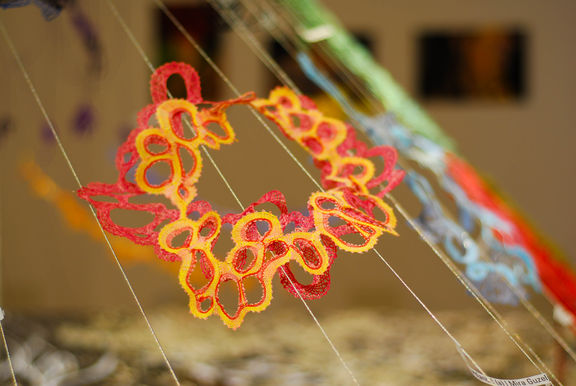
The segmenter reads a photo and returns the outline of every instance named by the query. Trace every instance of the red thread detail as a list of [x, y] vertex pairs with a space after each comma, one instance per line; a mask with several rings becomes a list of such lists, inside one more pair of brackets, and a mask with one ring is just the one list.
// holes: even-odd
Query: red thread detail
[[202, 102], [200, 83], [199, 77], [196, 71], [191, 67], [185, 63], [171, 62], [158, 67], [152, 76], [150, 83], [151, 93], [152, 98], [155, 104], [160, 103], [168, 99], [167, 80], [173, 75], [179, 75], [183, 80], [185, 84], [187, 95], [185, 99], [195, 104]]

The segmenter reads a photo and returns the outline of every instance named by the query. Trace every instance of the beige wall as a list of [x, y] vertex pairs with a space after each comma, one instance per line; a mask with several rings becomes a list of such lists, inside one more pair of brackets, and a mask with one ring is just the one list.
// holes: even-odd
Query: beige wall
[[[437, 104], [425, 106], [447, 131], [457, 139], [464, 154], [506, 190], [544, 232], [573, 258], [576, 252], [572, 237], [575, 223], [575, 156], [572, 147], [575, 120], [572, 108], [576, 85], [573, 70], [576, 66], [576, 26], [570, 18], [576, 10], [574, 1], [455, 1], [378, 1], [325, 1], [351, 28], [375, 35], [376, 54], [409, 91], [414, 91], [415, 37], [422, 28], [444, 25], [457, 26], [508, 23], [524, 26], [529, 35], [529, 98], [520, 104]], [[33, 156], [60, 185], [71, 191], [77, 187], [57, 147], [44, 145], [37, 134], [43, 119], [4, 41], [0, 45], [0, 114], [12, 114], [17, 129], [0, 143], [1, 200], [3, 279], [3, 304], [14, 310], [67, 311], [90, 310], [110, 307], [132, 309], [132, 300], [106, 247], [65, 226], [55, 208], [33, 196], [18, 172], [18, 163], [24, 158]], [[82, 182], [101, 180], [111, 182], [117, 177], [110, 158], [119, 141], [118, 128], [134, 121], [136, 112], [148, 102], [147, 67], [103, 1], [84, 2], [102, 37], [106, 64], [102, 79], [90, 94], [85, 77], [86, 57], [65, 14], [49, 24], [43, 21], [34, 7], [0, 13], [47, 110], [62, 134], [62, 139]], [[244, 202], [254, 201], [269, 188], [286, 191], [291, 209], [301, 209], [308, 193], [315, 189], [258, 124], [239, 116], [236, 125], [240, 142], [214, 155]], [[402, 287], [373, 253], [338, 258], [334, 271], [332, 292], [324, 299], [313, 303], [315, 308], [345, 308], [353, 304], [373, 307], [416, 306]], [[473, 306], [470, 298], [411, 230], [402, 224], [400, 238], [384, 237], [378, 248], [432, 307]], [[127, 272], [145, 306], [187, 302], [175, 278], [151, 265], [127, 265]], [[236, 36], [228, 33], [222, 67], [241, 91], [256, 90], [262, 95], [265, 69]], [[153, 55], [152, 3], [133, 0], [119, 2], [119, 10], [149, 56]], [[68, 127], [76, 103], [90, 96], [98, 111], [98, 128], [93, 136], [78, 139]], [[213, 168], [205, 166], [200, 195], [214, 201], [219, 207], [236, 210], [235, 203], [221, 185]], [[277, 283], [273, 308], [289, 305], [303, 312], [297, 301], [288, 299]], [[398, 194], [400, 200], [410, 201], [408, 192], [402, 189]]]

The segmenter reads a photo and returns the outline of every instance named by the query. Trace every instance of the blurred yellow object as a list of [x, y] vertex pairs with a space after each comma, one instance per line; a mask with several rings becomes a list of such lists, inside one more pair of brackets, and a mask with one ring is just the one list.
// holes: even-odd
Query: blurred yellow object
[[[56, 206], [63, 217], [67, 225], [76, 231], [89, 235], [94, 240], [101, 242], [105, 241], [103, 232], [100, 227], [95, 217], [91, 214], [89, 209], [81, 205], [74, 194], [61, 189], [49, 176], [44, 173], [38, 165], [34, 161], [30, 160], [22, 163], [20, 168], [22, 174], [28, 182], [31, 188], [37, 196]], [[152, 247], [135, 244], [124, 238], [107, 233], [107, 236], [120, 261], [123, 262], [135, 263], [142, 262], [158, 264], [170, 272], [176, 275], [178, 271], [178, 264], [172, 264], [156, 257]]]

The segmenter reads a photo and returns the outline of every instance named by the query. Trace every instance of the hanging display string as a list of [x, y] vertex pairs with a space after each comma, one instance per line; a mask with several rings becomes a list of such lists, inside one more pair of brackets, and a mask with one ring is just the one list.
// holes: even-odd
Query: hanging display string
[[[455, 267], [450, 259], [437, 248], [433, 247], [433, 244], [429, 238], [422, 238], [433, 250], [436, 253], [443, 263], [447, 265], [450, 270], [467, 290], [471, 292], [473, 296], [506, 334], [534, 366], [540, 371], [543, 371], [528, 354], [525, 350], [528, 350], [546, 371], [548, 371], [556, 380], [556, 378], [547, 366], [528, 344], [523, 341], [517, 334], [512, 334], [507, 324], [500, 315], [469, 280]], [[396, 199], [394, 203], [405, 218], [418, 232], [421, 237], [424, 233], [417, 224], [416, 225]], [[244, 23], [231, 12], [221, 12], [221, 15], [230, 23], [232, 27], [236, 24]], [[251, 46], [259, 46], [258, 42], [251, 32], [247, 32], [250, 34], [244, 39]], [[239, 34], [247, 30], [247, 28], [235, 29]], [[266, 52], [261, 49], [254, 52], [258, 53], [262, 53], [269, 56]], [[517, 341], [514, 335], [516, 335], [521, 342]], [[220, 12], [220, 6], [215, 8]], [[214, 5], [214, 0], [209, 1]], [[265, 63], [269, 60], [261, 60]], [[271, 67], [270, 71], [275, 71]], [[392, 198], [391, 194], [387, 195]]]
[[[513, 336], [508, 332], [509, 337], [514, 341], [519, 348], [526, 356], [536, 368], [542, 371], [530, 357], [522, 348], [523, 347], [519, 346], [517, 342], [515, 342]], [[266, 52], [261, 49], [257, 50], [254, 50], [258, 53], [264, 53]], [[549, 371], [549, 370], [545, 364], [540, 360], [541, 364]], [[454, 271], [454, 267], [452, 267], [452, 272], [456, 274], [457, 276], [457, 271]], [[469, 288], [471, 283], [468, 283], [466, 287], [470, 290], [472, 290]], [[497, 321], [495, 316], [496, 315], [492, 314], [490, 315]], [[278, 70], [280, 66], [274, 66], [274, 68]], [[500, 322], [499, 324], [502, 329], [504, 327]], [[530, 349], [531, 352], [536, 356], [537, 356], [534, 352], [534, 351]], [[486, 306], [481, 302], [479, 301], [481, 305]], [[264, 60], [264, 62], [270, 62], [268, 59], [268, 61]], [[475, 295], [479, 295], [478, 291]], [[486, 308], [484, 309], [488, 312]], [[467, 283], [462, 283], [462, 284], [466, 284]], [[482, 296], [481, 293], [480, 296]], [[284, 77], [285, 78], [288, 76]]]
[[[451, 262], [446, 256], [439, 256], [445, 264], [447, 264], [452, 273], [457, 277], [467, 290], [469, 290], [485, 310], [497, 323], [533, 365], [540, 371], [543, 371], [534, 361], [521, 345], [514, 337], [507, 327], [501, 316], [499, 315], [476, 289], [466, 278], [462, 279], [461, 274], [456, 267], [450, 266]], [[222, 9], [212, 0], [208, 0], [221, 15], [238, 33], [251, 47], [255, 47], [260, 46], [253, 35], [249, 32], [245, 26], [242, 28], [234, 28], [235, 25], [242, 23], [242, 21], [238, 22], [238, 20], [233, 13]], [[553, 374], [539, 357], [526, 343], [522, 342], [537, 359], [540, 364], [556, 379]], [[261, 48], [254, 50], [257, 56], [262, 55], [269, 56], [266, 59], [261, 58], [262, 62], [267, 63], [274, 60]], [[269, 68], [272, 72], [279, 71], [284, 71], [278, 66], [274, 66]], [[406, 211], [401, 211], [404, 217], [409, 221], [411, 221]], [[285, 73], [284, 76], [278, 76], [280, 80], [288, 77]], [[432, 248], [436, 253], [440, 252], [437, 248]], [[394, 200], [394, 205], [399, 206], [398, 202]], [[296, 87], [295, 91], [299, 93], [299, 91]], [[425, 239], [423, 240], [428, 243], [429, 240]], [[244, 39], [245, 32], [247, 34]]]
[[[544, 328], [565, 350], [576, 362], [576, 356], [573, 351], [566, 342], [553, 328], [544, 318], [540, 312], [527, 300], [515, 286], [511, 284], [507, 277], [504, 277], [505, 283], [510, 290], [514, 292], [523, 305]], [[338, 61], [332, 57], [329, 51], [322, 47], [322, 51], [326, 54], [323, 58], [334, 67], [338, 67], [338, 71], [344, 74], [348, 81], [357, 89], [359, 94], [363, 94], [362, 100], [367, 103], [372, 101], [372, 106], [381, 105], [373, 96], [373, 94], [368, 94], [367, 90], [359, 85], [358, 79], [350, 75], [348, 70]], [[272, 27], [280, 24], [272, 22], [270, 23], [262, 23], [267, 30], [286, 50], [295, 60], [297, 59], [294, 51], [299, 49], [294, 49], [287, 44], [283, 36], [280, 36], [276, 33], [277, 29]], [[275, 10], [273, 11], [270, 3], [265, 2], [263, 3], [268, 9], [263, 12], [279, 12], [281, 17], [286, 19], [284, 14]], [[255, 16], [257, 15], [252, 2], [245, 2], [246, 8]], [[483, 246], [479, 246], [486, 255], [482, 254], [480, 256], [482, 260], [491, 262]], [[440, 202], [438, 203], [446, 214], [451, 216], [450, 212]], [[363, 127], [362, 122], [359, 122], [352, 117], [355, 124]], [[293, 38], [295, 44], [303, 45], [297, 38]], [[466, 236], [471, 237], [465, 230], [464, 232]], [[403, 165], [402, 165], [403, 169], [410, 170]], [[549, 297], [544, 297], [549, 301]], [[258, 20], [262, 20], [261, 16]]]
[[[370, 107], [374, 109], [373, 111], [377, 114], [385, 113], [386, 111], [382, 104], [369, 89], [367, 89], [357, 77], [352, 75], [347, 67], [346, 67], [328, 50], [319, 42], [314, 46], [319, 48], [322, 53], [322, 58], [347, 81], [347, 85], [351, 87], [356, 96], [362, 97], [363, 103], [370, 103]], [[277, 35], [281, 39], [279, 41], [290, 55], [296, 60], [296, 56], [294, 53], [295, 47], [289, 47], [284, 37], [292, 36], [292, 40], [298, 49], [307, 48], [298, 38], [296, 31], [292, 30], [290, 34], [284, 32], [284, 36]], [[289, 24], [290, 20], [286, 15], [287, 11], [281, 10], [281, 6], [273, 2], [263, 0], [260, 2], [267, 7], [267, 12], [271, 12], [281, 17]], [[253, 10], [249, 5], [248, 7], [249, 2], [244, 2], [247, 8]], [[267, 30], [272, 33], [273, 29]]]
[[[356, 96], [364, 96], [363, 101], [371, 103], [371, 106], [377, 114], [386, 113], [381, 104], [372, 94], [366, 95], [371, 91], [367, 91], [356, 77], [351, 75], [349, 70], [339, 61], [332, 57], [331, 53], [324, 48], [321, 44], [315, 44], [321, 48], [323, 54], [323, 58], [329, 64], [347, 81], [347, 85], [352, 87]], [[306, 47], [297, 37], [297, 33], [292, 29], [290, 34], [283, 31], [276, 34], [277, 28], [273, 28], [272, 23], [268, 24], [263, 24], [267, 30], [283, 47], [296, 62], [298, 50]], [[280, 5], [274, 2], [270, 2], [265, 0], [259, 2], [267, 8], [264, 12], [276, 15], [284, 19], [285, 22], [289, 24], [290, 20], [283, 11], [280, 10]], [[253, 7], [253, 4], [249, 1], [242, 1], [246, 7], [253, 15], [257, 14]], [[294, 38], [292, 40], [295, 46], [288, 45], [286, 37], [290, 35]]]
[[[3, 324], [5, 316], [4, 310], [0, 306], [0, 332], [7, 359], [13, 383], [16, 386], [18, 386], [12, 359], [11, 355], [7, 341]], [[2, 224], [2, 196], [0, 193], [0, 262], [4, 261], [3, 260], [3, 252], [2, 237], [3, 233]], [[0, 191], [1, 194], [1, 188]]]
[[[0, 30], [11, 52], [14, 57], [37, 104], [52, 133], [63, 156], [78, 186], [83, 187], [74, 167], [52, 122], [27, 71], [10, 37], [0, 16]], [[123, 267], [118, 258], [115, 251], [112, 246], [110, 241], [100, 222], [92, 205], [89, 205], [91, 211], [96, 220], [123, 278], [126, 283], [149, 330], [152, 335], [157, 346], [170, 372], [173, 379], [178, 386], [180, 383], [151, 323], [140, 302]]]
[[[576, 354], [566, 341], [552, 326], [544, 317], [541, 313], [521, 292], [517, 287], [512, 284], [507, 276], [503, 276], [504, 283], [516, 296], [525, 309], [537, 320], [547, 333], [553, 337], [553, 338], [572, 359], [576, 362]], [[320, 48], [323, 58], [325, 62], [338, 70], [346, 80], [348, 85], [354, 88], [357, 96], [360, 96], [363, 103], [370, 104], [377, 111], [382, 112], [382, 104], [378, 101], [370, 90], [362, 86], [357, 78], [351, 75], [348, 69], [343, 66], [322, 44], [317, 44]], [[270, 34], [274, 36], [292, 57], [296, 60], [296, 56], [292, 47], [289, 47], [283, 37], [278, 35], [275, 28], [267, 28], [272, 26], [264, 24]], [[479, 257], [483, 260], [489, 262], [493, 261], [489, 257], [484, 245], [479, 245], [480, 252]], [[277, 10], [272, 10], [273, 5], [267, 1], [263, 3], [268, 9], [264, 12], [272, 12], [277, 13], [286, 20], [286, 16], [281, 12]], [[251, 2], [245, 2], [245, 6], [255, 15], [256, 15]], [[438, 203], [446, 215], [451, 214], [440, 201]], [[351, 117], [356, 125], [363, 127], [363, 123], [358, 121]], [[301, 42], [294, 36], [293, 40], [296, 45]], [[545, 299], [552, 304], [546, 293], [543, 293]], [[467, 231], [463, 230], [466, 236], [471, 237]], [[403, 169], [406, 166], [402, 165]]]
[[[7, 341], [3, 324], [5, 316], [4, 310], [0, 306], [0, 332], [10, 371], [12, 379], [14, 385], [17, 386], [18, 384], [15, 373], [12, 359], [11, 355]], [[3, 247], [3, 223], [2, 218], [3, 210], [2, 203], [3, 205], [2, 197], [1, 184], [0, 187], [0, 263], [4, 262]], [[0, 275], [0, 280], [3, 279], [3, 275]], [[3, 297], [0, 297], [0, 300], [3, 301]]]
[[18, 384], [15, 373], [11, 356], [7, 342], [3, 325], [4, 317], [5, 316], [4, 311], [1, 307], [0, 310], [0, 331], [2, 338], [3, 344], [6, 352], [7, 358], [7, 360], [9, 367], [12, 379], [13, 385], [18, 386]]
[[530, 345], [525, 342], [518, 333], [511, 331], [510, 327], [500, 314], [487, 300], [483, 299], [483, 296], [468, 278], [460, 272], [454, 264], [443, 251], [441, 251], [417, 225], [405, 211], [403, 207], [399, 205], [397, 201], [392, 195], [388, 194], [388, 196], [408, 222], [441, 260], [458, 279], [461, 283], [481, 305], [484, 309], [504, 332], [527, 358], [539, 371], [543, 371], [535, 362], [533, 358], [525, 351], [528, 350], [536, 360], [553, 379], [560, 384], [561, 383], [554, 374]]
[[[160, 0], [154, 0], [161, 10], [170, 18], [177, 28], [181, 31], [194, 47], [198, 50], [201, 55], [214, 69], [222, 78], [229, 87], [238, 95], [241, 95], [236, 88], [198, 44], [187, 32], [169, 10], [165, 6]], [[432, 313], [403, 280], [401, 281], [426, 310], [456, 344], [460, 351], [466, 355], [482, 374], [485, 374], [481, 367], [473, 359], [462, 347], [455, 337], [447, 330], [433, 313]], [[111, 2], [108, 0], [116, 16], [119, 20], [132, 41], [137, 47], [138, 50], [148, 64], [152, 65], [142, 48]], [[342, 359], [342, 357], [304, 300], [298, 292], [299, 296], [312, 316], [340, 360], [349, 372], [349, 368]], [[225, 180], [225, 178], [216, 164], [213, 159], [210, 160], [219, 172], [220, 176]], [[322, 186], [314, 179], [313, 181], [319, 189], [323, 190]], [[382, 260], [388, 264], [382, 256], [375, 250]], [[401, 279], [397, 272], [392, 270], [397, 277]], [[236, 198], [237, 196], [232, 189], [231, 192]], [[291, 154], [292, 159], [297, 160], [295, 156]], [[228, 188], [231, 189], [229, 184], [225, 181]], [[293, 282], [290, 280], [293, 287], [295, 287]], [[240, 205], [243, 209], [243, 205], [239, 202]], [[353, 378], [357, 384], [355, 377]], [[264, 125], [266, 123], [261, 121]], [[302, 169], [304, 167], [300, 164]]]
[[[525, 309], [537, 320], [547, 333], [551, 335], [556, 342], [576, 361], [576, 356], [566, 341], [558, 333], [545, 319], [542, 315], [524, 295], [520, 291], [517, 287], [512, 284], [506, 276], [502, 277], [504, 283], [517, 297]], [[492, 262], [492, 260], [488, 258], [488, 254], [483, 245], [479, 245], [480, 254], [479, 255], [480, 259], [488, 262]], [[358, 82], [356, 78], [348, 75], [349, 71], [344, 71], [344, 69], [340, 63], [336, 62], [349, 81], [357, 84]], [[286, 42], [276, 34], [272, 35], [279, 41], [294, 58], [296, 56], [287, 46]], [[451, 215], [441, 202], [437, 202], [446, 216], [451, 219]], [[363, 124], [352, 117], [351, 117], [355, 124], [362, 128]], [[533, 349], [524, 343], [529, 351], [533, 353]], [[271, 28], [267, 30], [272, 34], [276, 29]], [[477, 288], [472, 282], [468, 281], [469, 285]], [[399, 165], [408, 170], [399, 160]], [[330, 56], [326, 62], [334, 61]], [[368, 102], [376, 99], [364, 98]], [[444, 259], [448, 261], [452, 264], [452, 260], [448, 259], [444, 256]], [[465, 231], [463, 231], [467, 237], [472, 237]], [[428, 242], [433, 243], [428, 236]], [[265, 26], [272, 26], [272, 22], [271, 24]], [[548, 297], [544, 298], [549, 301]], [[298, 43], [298, 39], [294, 39]], [[250, 11], [255, 14], [253, 10]], [[246, 4], [247, 8], [250, 7]], [[276, 22], [274, 25], [278, 25]]]
[[[235, 95], [240, 96], [241, 94], [238, 89], [234, 86], [228, 78], [201, 47], [184, 28], [181, 24], [160, 0], [152, 0], [165, 14], [169, 18], [188, 41], [198, 52], [202, 57], [211, 67], [225, 83]], [[251, 113], [274, 139], [286, 152], [290, 157], [300, 168], [313, 183], [320, 189], [322, 189], [322, 187], [294, 154], [287, 147], [276, 133], [255, 109], [250, 108]]]
[[[388, 263], [378, 251], [374, 249], [374, 250], [379, 256], [389, 267], [395, 275], [399, 278], [401, 282], [440, 326], [442, 330], [448, 334], [448, 335], [458, 347], [460, 351], [464, 353], [477, 368], [484, 374], [484, 373], [478, 364], [468, 354], [457, 340], [447, 329], [415, 293], [411, 289], [408, 285]], [[167, 8], [158, 0], [154, 0], [159, 6], [174, 23], [177, 28], [184, 33], [185, 36], [190, 42], [199, 52], [203, 57], [208, 58], [205, 52], [198, 45], [194, 40], [185, 30], [179, 22]], [[230, 81], [215, 64], [211, 59], [209, 62], [213, 66], [214, 70], [222, 76], [224, 81], [237, 93], [239, 94]], [[324, 191], [321, 185], [314, 179], [312, 180], [318, 188]], [[290, 152], [284, 144], [283, 148]], [[291, 156], [294, 160], [295, 156], [291, 152]], [[303, 167], [302, 163], [298, 163], [302, 169]], [[304, 169], [303, 169], [307, 175], [311, 175]]]
[[[239, 205], [243, 207], [239, 199], [230, 186], [220, 170], [214, 162], [208, 151], [205, 149], [203, 149], [209, 158], [224, 181], [226, 185], [231, 192], [232, 193], [239, 204]], [[79, 182], [78, 178], [65, 152], [63, 150], [63, 153], [77, 181]], [[394, 270], [392, 270], [394, 273], [408, 289], [411, 293], [412, 291], [397, 274]], [[56, 135], [56, 133], [54, 133], [55, 136], [62, 151], [63, 149], [62, 145], [59, 139]], [[388, 265], [390, 269], [392, 269], [379, 253], [379, 252], [375, 250], [376, 252], [384, 262]], [[459, 344], [451, 335], [448, 331], [444, 329], [444, 330], [455, 342]], [[299, 293], [298, 294], [308, 309], [309, 309], [306, 303], [302, 298]], [[134, 296], [136, 296], [132, 289], [129, 282], [128, 283], [128, 284], [133, 293]], [[54, 132], [54, 129], [50, 122], [49, 123], [51, 128]], [[152, 332], [156, 340], [158, 339], [152, 330]], [[398, 205], [394, 199], [392, 198], [395, 205]], [[312, 317], [316, 320], [315, 316], [311, 313]], [[161, 350], [164, 356], [165, 356], [164, 351], [163, 353], [161, 346], [160, 348]], [[139, 306], [141, 307], [139, 303], [137, 297], [136, 300], [137, 301]], [[320, 325], [319, 326], [323, 332], [325, 334], [324, 330], [322, 329]], [[432, 313], [431, 315], [435, 320], [435, 317]], [[45, 112], [41, 105], [41, 107], [43, 111], [44, 114]], [[169, 364], [168, 362], [168, 364], [171, 370], [172, 370]], [[424, 307], [425, 307], [423, 303], [421, 303]], [[149, 324], [148, 320], [146, 320], [148, 324]], [[94, 212], [92, 208], [91, 208], [93, 212], [94, 215]], [[421, 300], [416, 297], [419, 301]], [[178, 384], [178, 380], [176, 379], [176, 380]], [[443, 327], [441, 324], [439, 325]], [[175, 378], [175, 374], [173, 374], [174, 376]], [[113, 249], [112, 252], [114, 253]], [[123, 269], [122, 272], [124, 273]], [[292, 285], [294, 286], [293, 282]], [[415, 294], [412, 295], [416, 296]], [[157, 343], [159, 344], [158, 340]], [[311, 312], [310, 309], [309, 312]], [[149, 327], [151, 327], [150, 324]], [[326, 335], [326, 338], [328, 338]], [[126, 279], [127, 281], [127, 276]], [[144, 315], [146, 318], [145, 314]]]
[[[114, 4], [109, 0], [107, 0], [112, 13], [121, 26], [124, 31], [128, 36], [130, 41], [135, 47], [151, 72], [155, 72], [155, 68], [140, 44], [136, 39], [134, 35], [127, 25], [124, 19], [122, 18]], [[204, 145], [200, 145], [203, 151], [210, 161], [225, 184], [227, 188], [232, 194], [236, 202], [243, 208], [243, 206], [239, 198], [234, 191], [218, 166], [213, 159], [211, 155]], [[193, 130], [188, 121], [186, 121], [186, 126], [191, 130]], [[167, 93], [171, 99], [172, 95], [168, 89]]]
[[[284, 267], [280, 267], [284, 274], [288, 279], [299, 298], [335, 354], [340, 362], [356, 385], [360, 385], [356, 377], [331, 339], [313, 312], [292, 280], [287, 274]], [[127, 25], [115, 6], [110, 0], [107, 0], [108, 3], [112, 12], [137, 49], [143, 59], [151, 71], [155, 70], [153, 65], [130, 29]], [[245, 207], [215, 161], [208, 150], [202, 144], [202, 149], [207, 156], [210, 162], [215, 169], [238, 204], [243, 212]], [[193, 132], [193, 129], [187, 121], [186, 123], [189, 129]], [[235, 88], [233, 91], [240, 95]]]
[[[504, 283], [508, 289], [512, 291], [523, 306], [539, 323], [544, 329], [562, 348], [576, 363], [576, 354], [566, 341], [552, 326], [544, 317], [540, 311], [531, 303], [517, 287], [512, 284], [507, 276], [503, 276]], [[358, 79], [350, 74], [349, 70], [342, 65], [323, 45], [317, 44], [320, 48], [324, 61], [342, 74], [348, 85], [355, 89], [356, 96], [360, 96], [363, 103], [371, 105], [377, 113], [383, 113], [381, 104], [367, 88], [363, 87]], [[276, 33], [277, 29], [272, 27], [273, 23], [268, 24], [262, 23], [267, 30], [285, 49], [296, 61], [296, 55], [293, 50], [284, 39], [284, 37]], [[479, 244], [479, 248], [482, 253], [478, 255], [483, 261], [492, 262], [494, 261], [488, 257], [488, 254], [484, 246]], [[263, 12], [274, 12], [285, 18], [284, 14], [277, 10], [272, 10], [273, 4], [266, 2], [262, 2], [268, 8]], [[252, 2], [243, 2], [247, 9], [255, 16], [257, 15]], [[438, 202], [446, 215], [451, 214], [446, 209], [443, 203]], [[363, 128], [363, 123], [359, 122], [351, 117], [355, 124]], [[543, 296], [551, 305], [552, 302], [544, 291]], [[412, 170], [408, 168], [399, 160], [398, 163], [406, 170]], [[466, 236], [471, 237], [468, 232], [464, 230]], [[298, 45], [299, 42], [296, 38], [294, 44]]]
[[[160, 0], [153, 0], [157, 5], [184, 35], [189, 41], [198, 51], [201, 55], [213, 68], [218, 74], [232, 90], [235, 94], [241, 95], [236, 88], [220, 69], [197, 43], [188, 33], [174, 16]], [[402, 280], [398, 273], [389, 265], [377, 250], [374, 250], [389, 267], [402, 283], [440, 326], [443, 331], [450, 337], [459, 349], [474, 365], [482, 374], [485, 374], [481, 367], [475, 361], [463, 348], [457, 340], [447, 329], [415, 293], [411, 289], [406, 282]], [[292, 280], [289, 281], [304, 304], [332, 348], [340, 360], [357, 384], [359, 383], [354, 376], [338, 351], [301, 295], [296, 288]], [[146, 62], [151, 66], [151, 62], [147, 57], [142, 48], [111, 2], [108, 0], [115, 15], [119, 20], [128, 35]], [[234, 196], [241, 207], [245, 208], [237, 198], [237, 196], [228, 183], [213, 159], [210, 157], [211, 162], [225, 182], [227, 187]], [[304, 169], [317, 187], [323, 191], [322, 186]], [[290, 156], [299, 164], [301, 168], [304, 168], [294, 155], [290, 152]], [[289, 149], [284, 145], [285, 150], [289, 152]], [[260, 122], [266, 127], [265, 121]], [[209, 154], [207, 149], [205, 153]], [[259, 118], [261, 116], [255, 115]]]

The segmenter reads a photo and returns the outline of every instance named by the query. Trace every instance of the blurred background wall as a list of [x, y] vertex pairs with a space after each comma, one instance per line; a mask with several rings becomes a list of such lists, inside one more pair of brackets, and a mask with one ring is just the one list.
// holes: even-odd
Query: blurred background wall
[[[369, 36], [375, 56], [409, 92], [418, 97], [419, 40], [426, 31], [505, 27], [521, 28], [526, 37], [525, 77], [526, 93], [521, 99], [508, 101], [448, 100], [422, 100], [423, 105], [448, 133], [456, 139], [462, 153], [510, 196], [541, 231], [573, 260], [576, 253], [574, 241], [576, 184], [574, 178], [576, 155], [572, 148], [576, 135], [573, 97], [576, 93], [575, 2], [571, 0], [473, 1], [441, 0], [433, 2], [422, 0], [349, 1], [333, 0], [325, 2], [350, 30]], [[44, 121], [5, 42], [0, 45], [0, 115], [11, 118], [11, 130], [0, 140], [0, 181], [2, 277], [2, 304], [11, 309], [29, 312], [83, 312], [101, 309], [132, 307], [132, 299], [105, 245], [67, 227], [55, 207], [34, 195], [20, 173], [20, 162], [32, 158], [62, 187], [71, 193], [78, 188], [57, 147], [39, 134]], [[147, 66], [104, 1], [79, 2], [90, 17], [101, 40], [104, 57], [103, 72], [96, 82], [88, 80], [85, 69], [89, 61], [66, 13], [50, 22], [44, 21], [35, 7], [2, 11], [0, 15], [57, 129], [82, 182], [98, 181], [113, 182], [117, 175], [112, 161], [116, 149], [135, 122], [136, 113], [149, 102]], [[316, 189], [248, 115], [239, 112], [235, 123], [240, 142], [213, 154], [245, 202], [254, 201], [269, 189], [285, 190], [292, 210], [302, 208], [309, 193]], [[333, 272], [333, 287], [327, 297], [312, 304], [317, 310], [353, 307], [416, 307], [412, 299], [372, 252], [361, 255], [339, 257]], [[377, 248], [434, 308], [475, 307], [470, 297], [410, 228], [401, 224], [399, 238], [384, 237]], [[233, 32], [225, 31], [217, 62], [239, 90], [266, 94], [270, 76], [263, 65]], [[126, 264], [127, 272], [140, 298], [147, 307], [178, 303], [185, 309], [186, 300], [173, 273], [155, 264]], [[115, 5], [147, 55], [158, 65], [158, 11], [150, 1], [124, 0]], [[213, 201], [221, 210], [238, 211], [213, 169], [205, 165], [200, 197]], [[92, 135], [76, 136], [70, 129], [74, 108], [84, 100], [94, 104], [97, 122]], [[276, 284], [274, 307], [302, 307]], [[399, 191], [399, 201], [410, 201], [407, 190]], [[221, 83], [221, 99], [231, 95]]]

